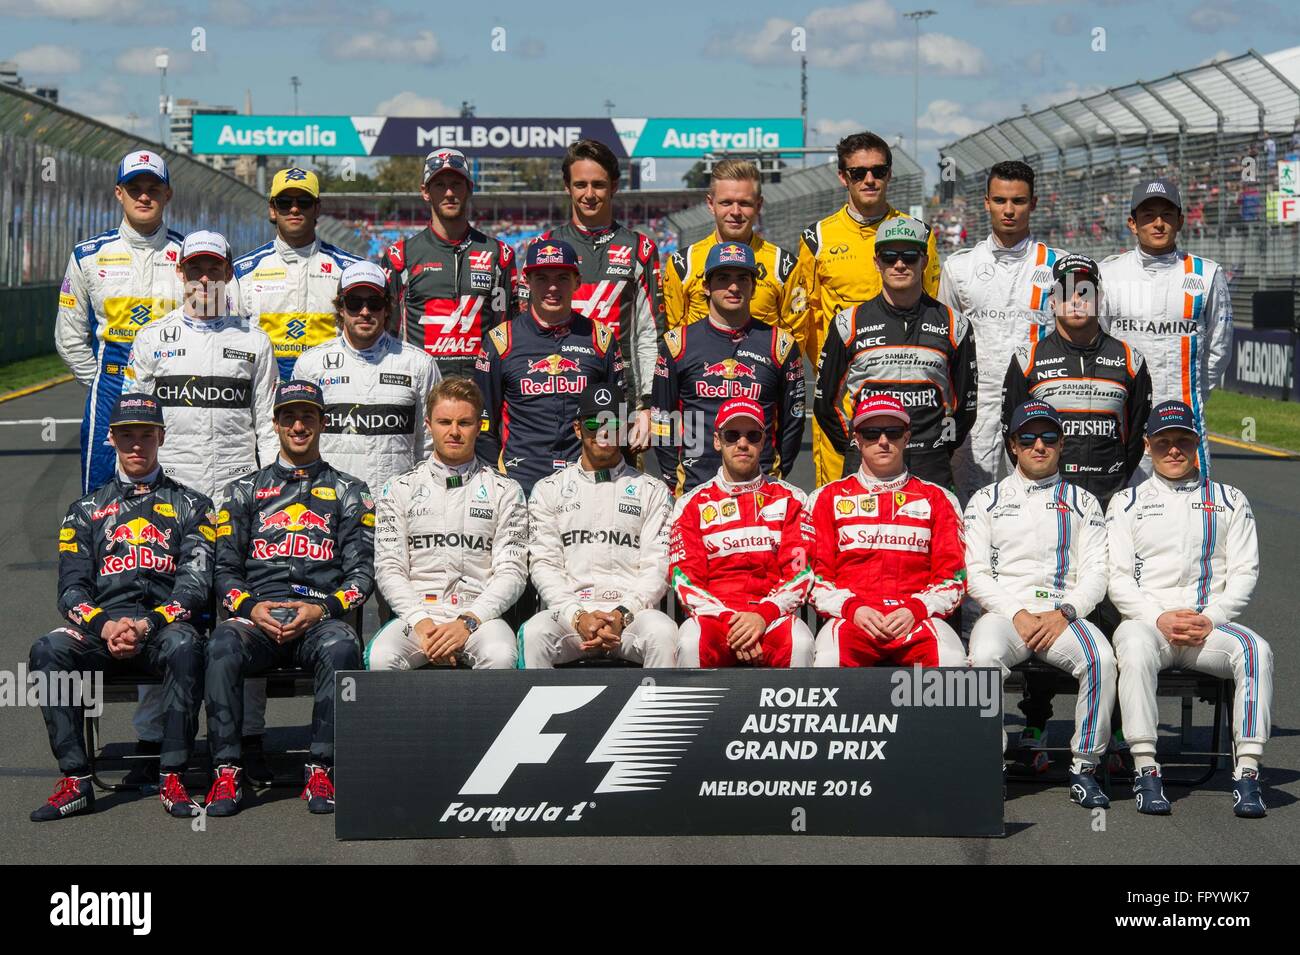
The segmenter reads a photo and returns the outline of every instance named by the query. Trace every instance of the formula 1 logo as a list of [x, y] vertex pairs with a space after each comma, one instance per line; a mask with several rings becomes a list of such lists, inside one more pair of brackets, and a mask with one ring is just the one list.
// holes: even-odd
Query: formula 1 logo
[[[658, 790], [668, 778], [682, 754], [720, 702], [727, 688], [675, 687], [640, 684], [586, 760], [587, 764], [613, 764], [594, 792], [601, 793]], [[603, 693], [605, 686], [533, 686], [460, 789], [460, 795], [498, 795], [518, 765], [548, 763], [567, 734], [543, 732], [551, 717], [581, 708]]]

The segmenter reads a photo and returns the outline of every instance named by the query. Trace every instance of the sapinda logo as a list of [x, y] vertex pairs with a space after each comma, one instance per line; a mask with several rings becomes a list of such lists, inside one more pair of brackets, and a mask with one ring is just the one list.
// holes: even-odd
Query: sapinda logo
[[[726, 687], [672, 687], [640, 683], [585, 762], [613, 764], [594, 792], [599, 793], [657, 790], [665, 782], [693, 737], [698, 733], [726, 692]], [[549, 763], [567, 734], [543, 732], [551, 717], [581, 708], [599, 696], [607, 686], [533, 686], [459, 791], [460, 795], [498, 795], [518, 765]]]

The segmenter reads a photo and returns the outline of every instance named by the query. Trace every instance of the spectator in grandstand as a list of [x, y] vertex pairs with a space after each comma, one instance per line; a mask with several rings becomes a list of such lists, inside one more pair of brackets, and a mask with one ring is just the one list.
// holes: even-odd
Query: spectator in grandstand
[[656, 607], [666, 590], [671, 500], [665, 485], [626, 463], [620, 439], [629, 425], [627, 402], [619, 385], [593, 382], [585, 386], [569, 427], [581, 446], [581, 459], [537, 483], [528, 501], [531, 577], [546, 608], [529, 619], [520, 631], [526, 667], [544, 668], [586, 657], [614, 657], [640, 663], [648, 668], [671, 668], [676, 664], [677, 625]]
[[664, 298], [666, 326], [672, 329], [710, 316], [710, 294], [705, 285], [705, 265], [711, 250], [721, 243], [744, 243], [751, 247], [759, 268], [749, 309], [754, 317], [770, 325], [778, 325], [797, 336], [799, 330], [792, 324], [789, 300], [795, 286], [789, 280], [795, 261], [794, 256], [754, 231], [762, 209], [761, 176], [756, 165], [748, 160], [728, 159], [716, 163], [712, 170], [706, 203], [715, 220], [715, 231], [670, 257], [664, 275]]
[[527, 506], [521, 486], [475, 459], [475, 446], [483, 404], [481, 392], [471, 380], [459, 377], [440, 380], [428, 394], [424, 414], [434, 447], [427, 461], [385, 483], [376, 498], [376, 574], [379, 588], [397, 616], [377, 632], [365, 651], [366, 668], [374, 670], [419, 668], [433, 661], [479, 668], [513, 668], [516, 664], [516, 635], [502, 617], [522, 595], [527, 581]]
[[975, 492], [965, 509], [967, 589], [985, 612], [974, 625], [970, 642], [971, 665], [999, 667], [1006, 676], [1014, 666], [1033, 657], [1068, 672], [1079, 680], [1070, 771], [1071, 799], [1085, 808], [1106, 807], [1110, 804], [1094, 773], [1109, 744], [1111, 712], [1115, 703], [1116, 665], [1112, 649], [1096, 626], [1084, 619], [1104, 597], [1107, 585], [1107, 543], [1103, 510], [1095, 495], [1063, 481], [1058, 467], [1065, 447], [1073, 442], [1064, 438], [1063, 416], [1046, 401], [1030, 400], [1018, 405], [1011, 416], [1008, 444], [1017, 462], [1012, 474]]
[[[571, 203], [571, 220], [562, 226], [542, 232], [534, 244], [560, 239], [577, 250], [580, 281], [573, 297], [573, 309], [587, 318], [606, 324], [614, 334], [627, 365], [627, 384], [637, 412], [627, 445], [636, 454], [649, 447], [652, 394], [658, 339], [664, 330], [662, 281], [657, 245], [648, 235], [618, 223], [614, 217], [614, 196], [620, 185], [619, 161], [609, 147], [597, 140], [581, 140], [569, 146], [562, 164], [563, 181]], [[527, 299], [528, 290], [521, 290], [521, 299]]]
[[907, 472], [903, 450], [910, 437], [911, 418], [901, 402], [890, 394], [865, 395], [855, 408], [851, 422], [861, 464], [859, 471], [814, 491], [806, 510], [805, 536], [810, 538], [814, 576], [812, 598], [818, 612], [832, 619], [820, 630], [815, 643], [815, 666], [936, 665], [965, 666], [967, 657], [957, 634], [941, 619], [958, 609], [965, 591], [963, 532], [957, 499], [947, 490]]
[[901, 214], [884, 221], [873, 243], [875, 268], [884, 277], [881, 291], [863, 304], [840, 311], [827, 333], [820, 357], [814, 411], [822, 433], [842, 463], [842, 478], [851, 476], [860, 468], [851, 424], [852, 410], [867, 394], [884, 392], [893, 395], [909, 409], [909, 438], [905, 452], [907, 469], [915, 476], [949, 489], [953, 486], [952, 456], [970, 431], [977, 414], [976, 345], [967, 318], [924, 293], [922, 284], [933, 239], [923, 222]]
[[1052, 319], [1049, 303], [1053, 264], [1065, 253], [1033, 238], [1030, 221], [1037, 204], [1034, 169], [1020, 160], [996, 163], [988, 172], [984, 205], [990, 217], [990, 236], [970, 248], [955, 252], [942, 264], [937, 299], [969, 320], [979, 356], [978, 383], [978, 412], [970, 434], [953, 456], [958, 496], [964, 501], [980, 488], [1008, 474], [1000, 415], [1003, 378], [1014, 348], [1036, 341], [1049, 328]]
[[[1199, 435], [1204, 435], [1204, 406], [1212, 389], [1220, 382], [1230, 359], [1233, 329], [1232, 307], [1225, 277], [1216, 262], [1179, 250], [1176, 242], [1184, 222], [1179, 188], [1167, 178], [1140, 181], [1133, 192], [1128, 227], [1137, 240], [1137, 248], [1102, 261], [1100, 272], [1105, 294], [1101, 302], [1101, 327], [1136, 348], [1144, 356], [1152, 382], [1152, 401], [1157, 403], [1175, 398], [1189, 404], [1195, 416]], [[1211, 462], [1207, 441], [1201, 440], [1198, 465], [1204, 478], [1210, 476]], [[1152, 473], [1149, 455], [1140, 462], [1144, 475]]]
[[484, 397], [483, 424], [476, 448], [479, 459], [520, 483], [527, 494], [540, 479], [579, 459], [583, 445], [569, 424], [574, 420], [580, 394], [590, 384], [623, 385], [623, 359], [612, 330], [603, 323], [589, 319], [573, 308], [573, 299], [579, 280], [577, 252], [566, 241], [548, 240], [529, 245], [522, 270], [529, 289], [528, 312], [489, 330], [475, 365], [475, 379]]
[[[162, 473], [156, 454], [164, 443], [165, 421], [161, 404], [149, 396], [127, 395], [115, 400], [108, 422], [108, 438], [116, 460], [115, 476], [71, 505], [59, 531], [58, 610], [68, 622], [35, 641], [30, 653], [29, 672], [48, 692], [42, 710], [61, 777], [48, 801], [31, 814], [32, 821], [50, 821], [94, 812], [95, 798], [82, 729], [82, 705], [94, 705], [92, 686], [56, 678], [59, 674], [122, 673], [162, 677], [166, 705], [161, 727], [159, 793], [169, 815], [192, 816], [198, 809], [181, 780], [195, 738], [203, 658], [202, 639], [190, 620], [208, 610], [215, 529], [210, 518], [211, 501]], [[58, 689], [82, 692], [82, 699], [53, 698]]]
[[706, 316], [669, 330], [661, 341], [654, 383], [653, 440], [662, 476], [679, 496], [713, 477], [722, 461], [716, 441], [710, 441], [710, 428], [723, 401], [745, 396], [762, 406], [768, 423], [757, 450], [764, 472], [778, 478], [788, 474], [800, 450], [805, 424], [805, 384], [802, 357], [792, 335], [782, 327], [759, 321], [751, 312], [751, 302], [760, 273], [754, 250], [747, 243], [724, 241], [709, 248], [703, 268], [703, 282], [708, 299]]
[[1172, 809], [1163, 792], [1156, 755], [1158, 713], [1156, 691], [1159, 671], [1172, 666], [1209, 673], [1234, 682], [1232, 726], [1234, 760], [1233, 807], [1236, 816], [1254, 818], [1266, 815], [1259, 782], [1259, 763], [1269, 734], [1273, 681], [1273, 655], [1269, 644], [1252, 630], [1234, 621], [1243, 613], [1257, 582], [1259, 568], [1256, 527], [1250, 503], [1239, 489], [1211, 480], [1196, 466], [1198, 447], [1204, 443], [1196, 415], [1188, 404], [1170, 400], [1153, 407], [1147, 426], [1147, 445], [1154, 472], [1146, 481], [1115, 496], [1107, 514], [1110, 563], [1109, 595], [1124, 619], [1112, 637], [1119, 668], [1119, 702], [1137, 773], [1132, 784], [1139, 813], [1165, 815]]
[[669, 576], [678, 603], [689, 616], [679, 629], [678, 666], [708, 668], [746, 663], [772, 667], [810, 667], [813, 659], [813, 634], [797, 615], [806, 599], [813, 578], [802, 528], [805, 494], [797, 488], [760, 472], [760, 444], [766, 432], [766, 415], [760, 403], [739, 396], [723, 402], [713, 422], [713, 445], [722, 462], [714, 477], [683, 497], [675, 507], [669, 549]]
[[420, 347], [433, 357], [442, 375], [469, 375], [487, 331], [517, 314], [517, 279], [514, 250], [500, 239], [492, 238], [470, 224], [470, 198], [474, 185], [468, 160], [458, 149], [439, 148], [426, 156], [420, 192], [430, 211], [430, 226], [389, 246], [380, 263], [388, 279], [388, 292], [396, 314], [390, 319], [398, 338]]
[[275, 461], [230, 485], [226, 507], [217, 515], [215, 585], [230, 616], [214, 628], [206, 644], [205, 700], [208, 738], [216, 777], [205, 806], [209, 816], [234, 815], [242, 802], [242, 771], [243, 679], [283, 665], [311, 670], [316, 680], [311, 743], [303, 794], [312, 813], [334, 812], [333, 782], [335, 673], [360, 668], [361, 650], [356, 631], [344, 618], [360, 608], [373, 589], [373, 502], [365, 484], [322, 460], [319, 449], [324, 399], [317, 384], [292, 380], [278, 385], [275, 402], [276, 430], [281, 447]]
[[[277, 375], [271, 341], [246, 317], [233, 312], [225, 290], [233, 276], [229, 244], [223, 235], [209, 231], [197, 231], [185, 236], [175, 270], [183, 284], [183, 305], [148, 324], [136, 334], [126, 371], [126, 391], [152, 395], [162, 407], [170, 439], [157, 453], [165, 474], [222, 506], [229, 483], [273, 460], [278, 448], [272, 423], [272, 406]], [[158, 685], [140, 689], [140, 704], [132, 720], [138, 738], [137, 755], [156, 756], [163, 736], [164, 689]], [[133, 766], [129, 782], [152, 785], [153, 759]], [[264, 682], [249, 686], [249, 708], [265, 707]], [[254, 724], [252, 735], [261, 736]]]
[[[879, 294], [883, 285], [873, 250], [878, 226], [886, 219], [903, 215], [888, 202], [887, 191], [892, 175], [892, 150], [882, 137], [868, 131], [845, 136], [837, 145], [838, 175], [846, 190], [846, 204], [836, 212], [808, 226], [801, 235], [791, 297], [792, 319], [801, 329], [797, 339], [803, 354], [820, 355], [831, 325], [839, 314]], [[813, 437], [815, 480], [818, 487], [838, 477], [843, 471], [843, 451], [837, 450], [819, 422], [814, 420]], [[927, 241], [923, 287], [928, 296], [937, 294], [940, 266], [935, 237], [931, 233]]]
[[116, 459], [108, 439], [108, 419], [123, 386], [132, 340], [144, 324], [171, 311], [183, 298], [176, 268], [183, 236], [164, 225], [164, 211], [173, 196], [167, 166], [160, 156], [145, 149], [127, 154], [119, 163], [114, 196], [124, 212], [121, 224], [75, 245], [60, 288], [54, 338], [58, 353], [88, 392], [81, 428], [81, 490], [86, 494], [112, 477]]
[[239, 293], [240, 310], [268, 335], [273, 345], [280, 379], [289, 380], [295, 362], [306, 350], [338, 337], [333, 304], [342, 272], [360, 258], [316, 237], [316, 226], [320, 211], [320, 186], [316, 173], [295, 166], [275, 172], [268, 201], [269, 217], [278, 234], [271, 241], [239, 257], [233, 265]]

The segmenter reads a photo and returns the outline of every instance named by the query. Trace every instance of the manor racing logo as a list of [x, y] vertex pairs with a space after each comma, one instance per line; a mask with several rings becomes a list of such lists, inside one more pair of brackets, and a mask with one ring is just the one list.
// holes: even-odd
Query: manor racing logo
[[[594, 794], [652, 791], [662, 788], [688, 747], [722, 700], [726, 687], [670, 687], [643, 684], [635, 687], [630, 697], [586, 759], [586, 764], [611, 764], [594, 790]], [[499, 796], [515, 770], [523, 764], [548, 764], [568, 735], [544, 730], [552, 717], [585, 707], [608, 688], [604, 686], [533, 686], [459, 790], [461, 796]], [[569, 808], [542, 803], [517, 806], [476, 805], [456, 800], [447, 804], [438, 820], [443, 823], [579, 821], [588, 804], [584, 800]]]

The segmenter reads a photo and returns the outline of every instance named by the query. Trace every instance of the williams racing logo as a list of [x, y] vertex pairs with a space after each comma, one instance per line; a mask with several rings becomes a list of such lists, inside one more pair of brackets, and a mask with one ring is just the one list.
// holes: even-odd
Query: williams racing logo
[[[609, 768], [593, 791], [594, 795], [660, 790], [722, 699], [727, 688], [681, 687], [641, 684], [634, 688], [631, 696], [587, 757], [586, 764], [609, 764]], [[533, 686], [459, 790], [459, 796], [499, 796], [518, 767], [527, 764], [548, 764], [567, 737], [565, 732], [544, 732], [552, 717], [577, 710], [595, 700], [608, 686]], [[582, 802], [571, 808], [542, 804], [521, 806], [478, 805], [454, 800], [443, 808], [438, 821], [448, 823], [530, 821], [534, 822], [579, 821], [588, 803]]]
[[[557, 354], [553, 354], [527, 364], [525, 375], [520, 381], [520, 387], [524, 396], [534, 396], [552, 394], [580, 394], [587, 385], [587, 375], [577, 374], [573, 377], [568, 377], [568, 373], [579, 373], [582, 369], [580, 363], [570, 358]], [[539, 381], [530, 376], [538, 374], [545, 375], [543, 379]]]
[[155, 547], [165, 551], [169, 547], [172, 533], [172, 529], [162, 530], [145, 518], [138, 518], [106, 529], [106, 535], [110, 548], [116, 549], [119, 544], [126, 544], [125, 553], [109, 554], [104, 557], [100, 572], [101, 576], [110, 576], [134, 570], [153, 570], [166, 574], [175, 574], [175, 560], [170, 554], [155, 552]]

